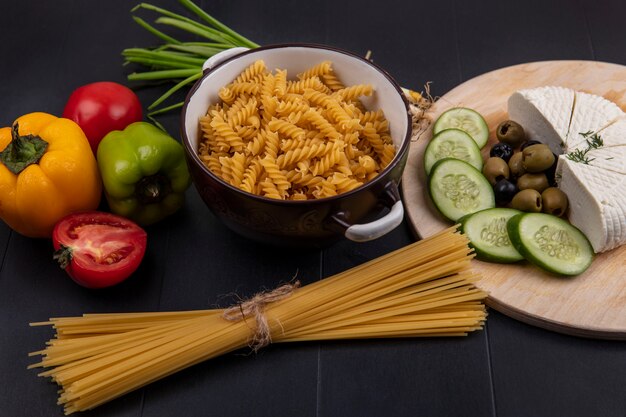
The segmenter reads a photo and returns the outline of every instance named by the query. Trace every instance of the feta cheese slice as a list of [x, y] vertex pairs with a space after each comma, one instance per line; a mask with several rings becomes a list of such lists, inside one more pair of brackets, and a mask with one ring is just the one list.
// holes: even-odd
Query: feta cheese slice
[[508, 111], [510, 119], [517, 122], [523, 126], [528, 139], [537, 140], [548, 145], [554, 154], [559, 155], [563, 153], [574, 105], [575, 91], [567, 88], [552, 86], [538, 88], [518, 91], [511, 96], [508, 101]]
[[598, 132], [601, 137], [603, 141], [603, 147], [607, 148], [609, 147], [626, 145], [626, 115], [613, 121], [605, 127]]
[[[587, 154], [589, 160], [588, 165], [626, 175], [626, 144], [620, 146], [604, 147], [590, 150]], [[626, 189], [622, 191], [626, 194]]]
[[626, 175], [570, 160], [562, 154], [559, 158], [557, 169], [557, 179], [559, 187], [568, 196], [569, 204], [569, 221], [586, 235], [596, 253], [612, 249], [626, 243]]
[[624, 115], [621, 109], [614, 103], [599, 96], [576, 91], [573, 111], [567, 137], [565, 142], [567, 150], [574, 149], [585, 142], [585, 138], [582, 134], [588, 132], [598, 132], [613, 121]]

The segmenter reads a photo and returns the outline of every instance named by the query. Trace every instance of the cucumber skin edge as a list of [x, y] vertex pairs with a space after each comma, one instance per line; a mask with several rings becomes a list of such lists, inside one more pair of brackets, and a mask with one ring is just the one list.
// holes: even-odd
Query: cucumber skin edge
[[[489, 132], [489, 128], [483, 115], [477, 111], [471, 108], [459, 106], [460, 107], [453, 107], [443, 112], [435, 121], [433, 125], [433, 137], [436, 133], [435, 132], [439, 133], [446, 129], [441, 129], [437, 131], [437, 127], [438, 123], [443, 115], [448, 112], [454, 110], [466, 110], [474, 113], [479, 116], [479, 120], [483, 123], [485, 129]], [[473, 139], [481, 151], [487, 144], [489, 140], [488, 134], [484, 143], [481, 145], [470, 135]]]
[[[428, 150], [436, 136], [447, 130], [457, 130], [462, 132], [470, 138], [472, 142], [475, 146], [478, 151], [479, 156], [481, 149], [469, 133], [461, 129], [457, 128], [447, 128], [442, 130], [435, 134], [433, 129], [433, 134], [430, 140], [426, 146], [424, 152], [422, 164], [427, 178], [432, 171], [435, 165], [438, 161], [435, 162], [431, 167], [430, 171], [427, 170], [426, 165], [426, 157]], [[481, 172], [483, 167], [484, 163], [481, 156], [481, 167], [479, 168], [475, 166], [470, 163], [475, 168]], [[457, 159], [459, 158], [445, 157], [452, 159]], [[459, 159], [465, 162], [469, 163], [469, 162], [461, 159]]]
[[[505, 264], [511, 264], [523, 261], [525, 257], [518, 259], [513, 259], [501, 260], [504, 258], [498, 257], [494, 257], [473, 245], [472, 241], [468, 237], [469, 246], [474, 249], [476, 255], [476, 259], [483, 261], [494, 263]], [[465, 235], [465, 224], [468, 218], [479, 212], [475, 212], [466, 215], [462, 217], [457, 221], [460, 225], [460, 231]], [[508, 226], [506, 231], [508, 232]]]
[[566, 273], [554, 268], [542, 261], [533, 258], [533, 255], [529, 256], [530, 252], [526, 250], [521, 241], [519, 230], [519, 224], [526, 213], [522, 213], [512, 217], [507, 223], [507, 231], [512, 244], [522, 256], [531, 263], [547, 271], [560, 276], [575, 276], [580, 274], [586, 270], [593, 260], [593, 255], [589, 263], [582, 271], [574, 273]]
[[[433, 180], [432, 175], [427, 177], [428, 183], [428, 194], [431, 201], [437, 210], [444, 218], [456, 223], [458, 223], [459, 219], [468, 215], [470, 215], [477, 212], [468, 213], [456, 219], [452, 219], [445, 215], [438, 206], [433, 197], [432, 190], [432, 184]], [[440, 160], [435, 163], [431, 169], [431, 173], [433, 173], [438, 165], [440, 165], [444, 162], [450, 160], [454, 161], [458, 161], [469, 166], [472, 169], [477, 171], [484, 178], [483, 174], [470, 164], [465, 161], [454, 158], [448, 157]], [[495, 196], [493, 193], [493, 189], [490, 185], [491, 193], [491, 206], [482, 209], [492, 208], [496, 208], [495, 200]]]

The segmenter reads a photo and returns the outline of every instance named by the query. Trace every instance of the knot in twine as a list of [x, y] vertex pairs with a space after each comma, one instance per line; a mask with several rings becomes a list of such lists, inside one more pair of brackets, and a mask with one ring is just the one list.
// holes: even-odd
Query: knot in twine
[[293, 291], [300, 286], [300, 282], [296, 281], [282, 285], [270, 291], [263, 291], [256, 294], [252, 297], [226, 309], [223, 314], [223, 318], [229, 321], [239, 321], [244, 320], [248, 317], [254, 317], [256, 324], [256, 329], [248, 345], [256, 352], [271, 343], [271, 330], [264, 312], [265, 307], [267, 304], [282, 300], [292, 295]]

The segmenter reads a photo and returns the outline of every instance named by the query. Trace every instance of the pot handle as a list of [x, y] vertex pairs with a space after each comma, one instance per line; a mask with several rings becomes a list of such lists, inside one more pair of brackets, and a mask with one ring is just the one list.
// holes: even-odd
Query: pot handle
[[202, 67], [203, 73], [211, 69], [226, 60], [234, 56], [249, 50], [249, 48], [243, 47], [236, 47], [227, 49], [218, 53], [207, 59], [204, 63]]
[[387, 191], [385, 194], [386, 200], [388, 201], [387, 205], [390, 206], [390, 211], [381, 218], [371, 222], [363, 224], [354, 224], [348, 226], [344, 233], [346, 238], [356, 242], [364, 242], [376, 239], [388, 233], [400, 225], [404, 216], [404, 209], [403, 204], [400, 198], [397, 184], [392, 180], [386, 187]]

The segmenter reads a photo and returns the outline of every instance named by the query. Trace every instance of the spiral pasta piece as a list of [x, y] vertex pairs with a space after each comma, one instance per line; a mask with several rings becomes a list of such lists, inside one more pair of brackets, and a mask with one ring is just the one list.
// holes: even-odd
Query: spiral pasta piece
[[333, 93], [316, 75], [314, 77], [303, 79], [299, 81], [287, 81], [287, 93], [291, 93], [302, 94], [307, 89], [311, 89], [327, 94]]
[[270, 96], [261, 96], [262, 110], [262, 119], [266, 124], [270, 121], [276, 116], [278, 104], [276, 97]]
[[316, 176], [311, 173], [303, 173], [299, 171], [295, 170], [291, 170], [286, 173], [286, 178], [292, 183], [301, 187], [314, 187], [323, 181], [324, 181], [324, 178], [320, 176]]
[[295, 191], [290, 195], [289, 199], [292, 200], [308, 200], [306, 193], [300, 190], [296, 191]]
[[231, 89], [227, 87], [224, 87], [219, 90], [218, 95], [219, 97], [224, 103], [231, 104], [234, 102], [237, 96]]
[[219, 143], [220, 150], [227, 150], [231, 149], [235, 152], [241, 152], [243, 149], [243, 140], [230, 126], [218, 112], [214, 113], [210, 124], [214, 131]]
[[291, 101], [293, 102], [285, 101], [281, 101], [278, 105], [276, 109], [276, 114], [283, 116], [287, 116], [294, 113], [302, 113], [306, 112], [310, 108], [308, 104], [304, 101], [300, 100], [301, 101]]
[[334, 150], [335, 144], [336, 143], [328, 142], [326, 143], [316, 143], [310, 146], [300, 147], [289, 151], [279, 156], [276, 160], [277, 163], [280, 168], [284, 168], [296, 164], [301, 161], [318, 157], [321, 157]]
[[328, 120], [322, 116], [321, 111], [310, 109], [303, 114], [303, 118], [309, 121], [328, 139], [333, 140], [339, 140], [342, 136]]
[[338, 141], [333, 143], [333, 147], [331, 151], [327, 153], [314, 164], [310, 169], [312, 174], [315, 175], [326, 173], [329, 170], [336, 164], [339, 162], [344, 145], [343, 141]]
[[282, 197], [276, 185], [268, 178], [264, 179], [260, 184], [262, 192], [262, 195], [269, 198], [278, 199], [282, 199]]
[[236, 133], [243, 141], [247, 142], [253, 139], [256, 135], [258, 130], [256, 127], [252, 126], [242, 126], [237, 129]]
[[332, 72], [330, 72], [330, 73], [322, 75], [322, 79], [327, 86], [333, 91], [337, 91], [342, 89], [346, 87], [343, 84], [336, 75]]
[[367, 111], [362, 113], [359, 117], [360, 122], [364, 125], [367, 123], [373, 123], [380, 120], [384, 118], [384, 114], [382, 110], [378, 110], [374, 111]]
[[381, 155], [380, 156], [381, 164], [381, 168], [386, 168], [391, 162], [394, 157], [396, 152], [395, 147], [393, 144], [384, 144], [383, 147], [383, 151]]
[[228, 155], [227, 153], [223, 153], [211, 152], [213, 153], [200, 155], [200, 158], [211, 171], [218, 176], [222, 177], [224, 176], [222, 170], [222, 164], [219, 159], [220, 157], [224, 157]]
[[242, 190], [252, 193], [255, 189], [258, 179], [261, 173], [263, 168], [258, 159], [254, 159], [248, 166], [245, 170], [242, 181], [239, 186]]
[[363, 185], [363, 182], [357, 180], [343, 173], [336, 172], [330, 177], [329, 182], [335, 186], [336, 192], [340, 194], [345, 192], [350, 191]]
[[280, 139], [278, 133], [271, 130], [266, 130], [264, 134], [265, 134], [265, 139], [264, 154], [271, 157], [274, 161], [278, 156], [280, 148]]
[[339, 97], [345, 101], [353, 101], [357, 100], [360, 96], [371, 96], [373, 93], [373, 89], [372, 85], [366, 84], [361, 84], [343, 88], [334, 92], [333, 95]]
[[291, 138], [296, 139], [303, 138], [305, 135], [305, 131], [301, 128], [285, 120], [281, 119], [273, 118], [268, 124], [268, 128], [272, 131], [280, 133]]
[[278, 191], [280, 196], [284, 199], [287, 194], [287, 190], [291, 187], [291, 182], [287, 180], [286, 176], [283, 173], [274, 159], [269, 156], [267, 156], [259, 161], [260, 162], [268, 176], [269, 180], [274, 183]]
[[279, 97], [284, 96], [287, 92], [287, 70], [276, 70], [275, 80], [274, 93]]
[[323, 180], [313, 188], [312, 194], [317, 198], [323, 198], [333, 196], [338, 194], [335, 184], [328, 180]]
[[351, 132], [360, 127], [359, 120], [351, 118], [341, 106], [338, 101], [332, 99], [326, 100], [326, 107], [328, 115], [334, 120], [336, 125], [340, 128], [338, 130], [345, 133], [347, 132]]
[[242, 153], [236, 152], [230, 157], [220, 157], [219, 161], [222, 165], [222, 172], [225, 177], [227, 177], [230, 184], [236, 187], [240, 185], [244, 177], [244, 173], [246, 164], [246, 156]]
[[310, 78], [317, 76], [317, 77], [331, 73], [332, 69], [332, 63], [329, 61], [322, 61], [320, 63], [297, 75], [298, 79], [302, 80]]
[[371, 146], [375, 151], [378, 155], [382, 155], [384, 142], [380, 135], [372, 123], [367, 123], [363, 129], [362, 132], [364, 136], [368, 141]]
[[254, 95], [258, 93], [260, 89], [259, 83], [243, 82], [244, 83], [232, 84], [228, 89], [233, 95], [237, 95], [244, 94]]
[[327, 104], [331, 99], [329, 95], [319, 91], [310, 88], [306, 88], [303, 93], [303, 97], [311, 104], [325, 108]]
[[266, 70], [265, 64], [263, 60], [257, 60], [252, 64], [245, 69], [238, 77], [236, 77], [232, 84], [243, 83], [253, 81], [259, 77], [257, 76], [263, 74]]
[[[257, 100], [254, 98], [250, 98], [244, 105], [234, 103], [227, 113], [229, 125], [234, 129], [238, 126], [244, 125], [248, 119], [252, 116], [257, 113]], [[233, 107], [236, 109], [233, 112]]]

